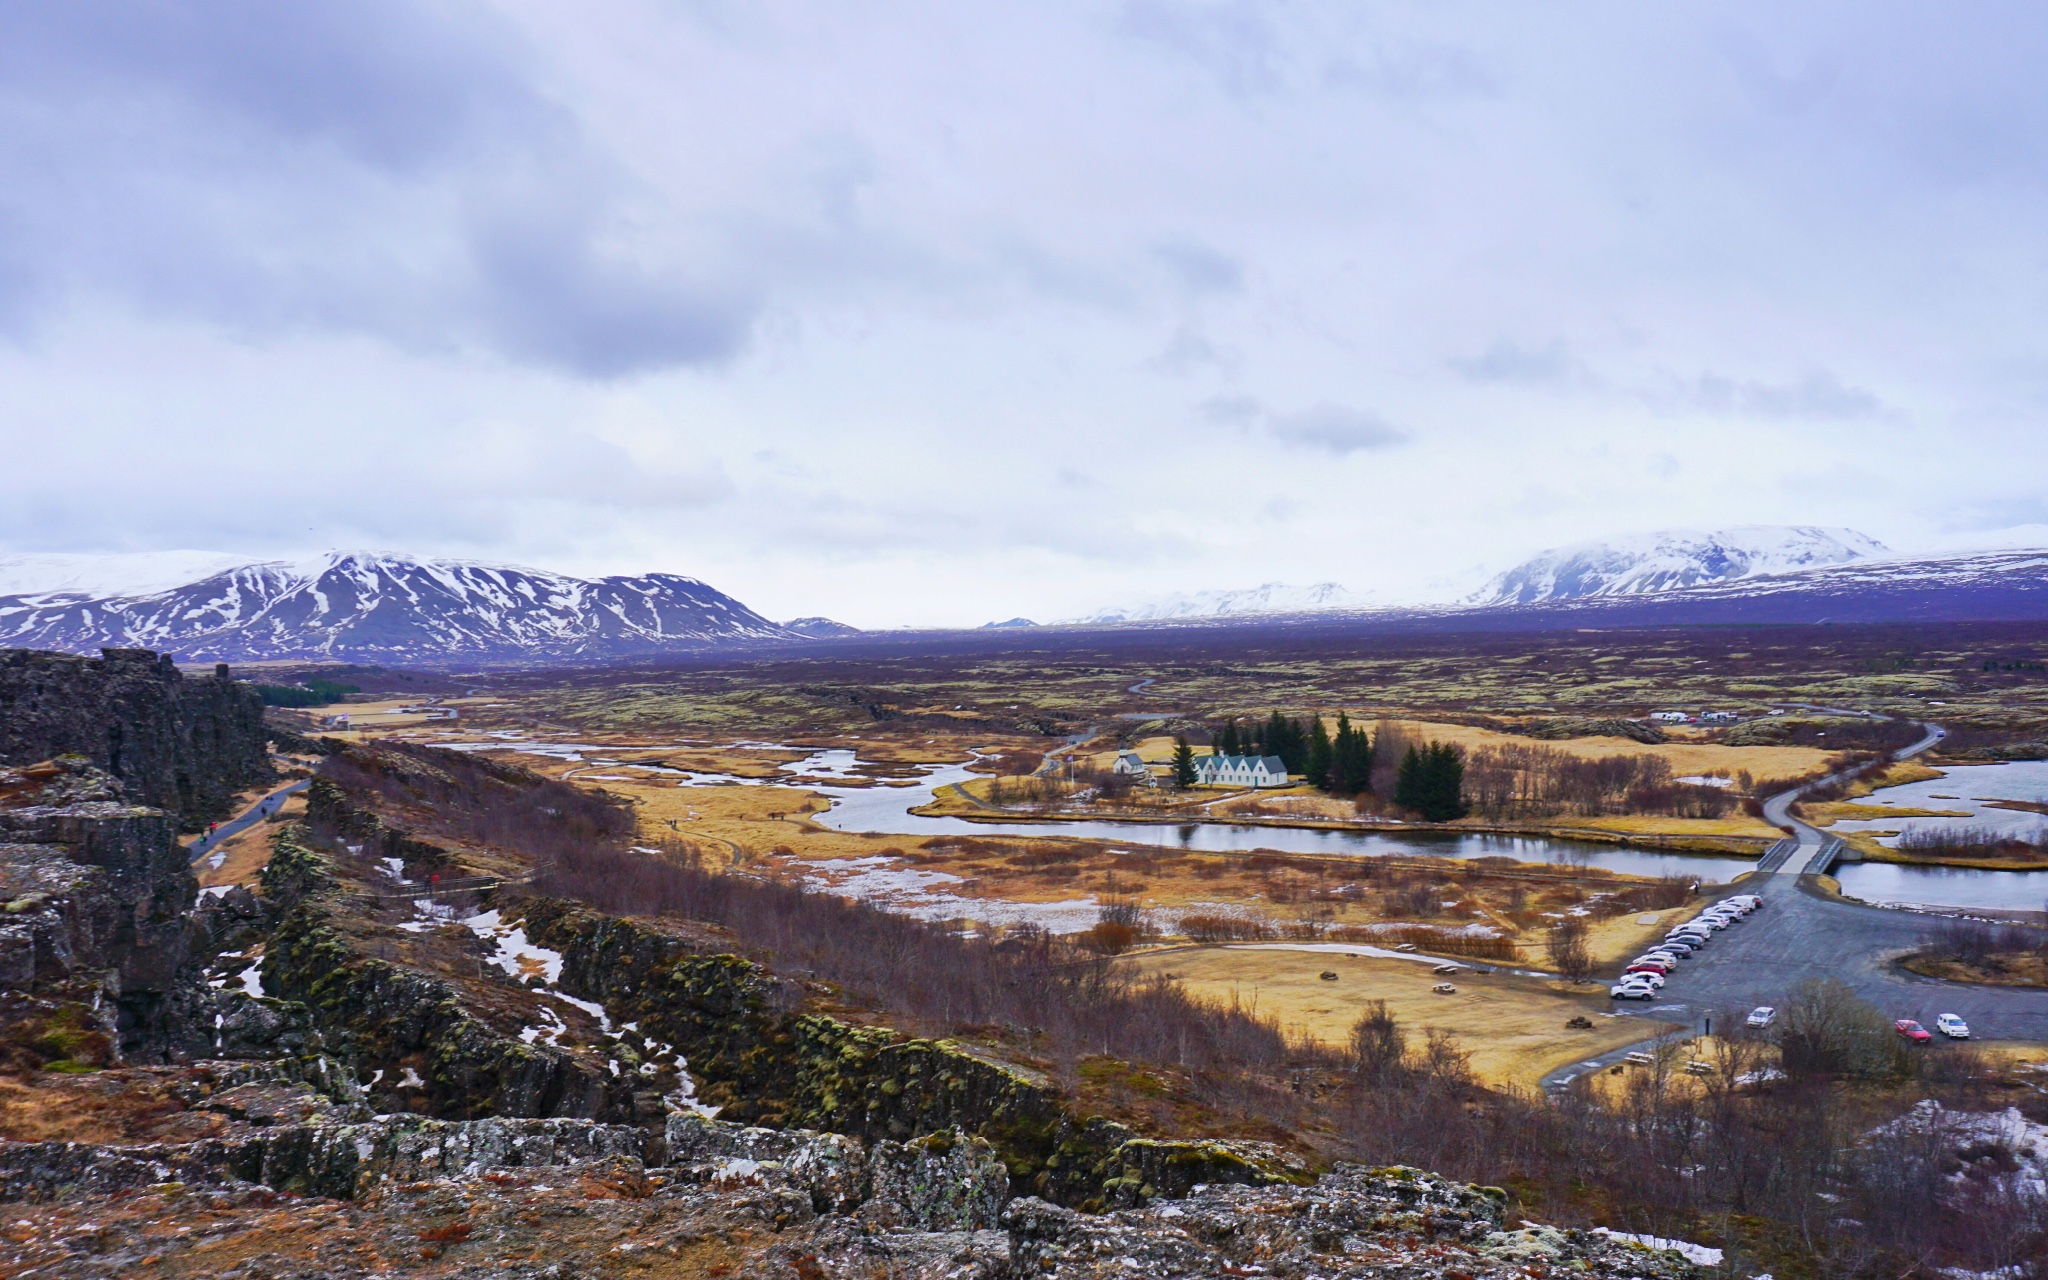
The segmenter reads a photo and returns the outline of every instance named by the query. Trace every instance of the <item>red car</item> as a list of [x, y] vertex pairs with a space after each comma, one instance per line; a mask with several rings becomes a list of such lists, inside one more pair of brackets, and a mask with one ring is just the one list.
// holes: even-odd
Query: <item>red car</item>
[[1895, 1029], [1900, 1035], [1917, 1044], [1930, 1042], [1933, 1035], [1913, 1019], [1900, 1019], [1894, 1022]]

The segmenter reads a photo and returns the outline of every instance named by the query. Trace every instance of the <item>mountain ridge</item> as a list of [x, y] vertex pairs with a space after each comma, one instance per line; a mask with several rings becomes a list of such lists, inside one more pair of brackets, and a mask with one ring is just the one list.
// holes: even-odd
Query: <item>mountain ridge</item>
[[452, 663], [548, 660], [602, 660], [753, 642], [804, 639], [699, 580], [675, 574], [581, 578], [534, 569], [466, 560], [440, 560], [371, 552], [333, 552], [309, 562], [270, 561], [241, 565], [168, 590], [133, 595], [99, 596], [77, 591], [39, 591], [0, 597], [0, 646], [89, 652], [102, 647], [155, 649], [193, 661], [254, 661], [305, 657], [447, 666]]
[[1495, 577], [1463, 603], [1486, 606], [1541, 604], [1598, 597], [1648, 595], [1750, 578], [1761, 578], [1892, 555], [1883, 544], [1854, 530], [1814, 526], [1737, 525], [1715, 530], [1672, 529], [1579, 543], [1546, 550]]

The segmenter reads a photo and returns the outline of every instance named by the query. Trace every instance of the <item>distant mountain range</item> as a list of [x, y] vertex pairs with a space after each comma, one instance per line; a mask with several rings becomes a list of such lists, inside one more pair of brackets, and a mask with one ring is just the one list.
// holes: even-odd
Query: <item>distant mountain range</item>
[[435, 666], [535, 661], [598, 661], [751, 642], [805, 639], [696, 579], [671, 574], [585, 579], [519, 567], [357, 552], [332, 553], [308, 564], [269, 562], [240, 565], [165, 590], [109, 594], [64, 587], [0, 596], [0, 646], [88, 652], [104, 647], [148, 648], [198, 662], [322, 659]]
[[1108, 608], [1063, 621], [1061, 625], [1110, 625], [1133, 622], [1309, 612], [1369, 607], [1368, 599], [1332, 582], [1304, 586], [1274, 582], [1251, 588], [1232, 590], [1211, 590], [1158, 596], [1129, 606]]
[[[884, 637], [817, 616], [776, 623], [697, 579], [669, 574], [584, 578], [512, 566], [356, 552], [333, 553], [305, 563], [274, 561], [221, 567], [209, 553], [178, 552], [155, 556], [0, 556], [0, 625], [0, 646], [92, 652], [102, 647], [148, 648], [190, 661], [333, 660], [431, 668], [593, 663], [757, 644], [879, 643]], [[1060, 625], [1079, 627], [1184, 627], [1256, 622], [1410, 629], [1542, 629], [1555, 627], [1953, 620], [2048, 621], [2048, 551], [2025, 548], [1912, 556], [1892, 555], [1872, 539], [1845, 529], [1746, 526], [1710, 532], [1670, 531], [1549, 550], [1495, 578], [1477, 594], [1455, 604], [1367, 607], [1363, 597], [1330, 583], [1185, 593], [1092, 613]], [[1036, 627], [1022, 617], [986, 625], [985, 631]], [[201, 576], [175, 581], [196, 564]]]
[[1853, 530], [1804, 526], [1751, 526], [1712, 531], [1669, 530], [1548, 550], [1496, 577], [1466, 603], [1491, 606], [1552, 603], [1587, 598], [1652, 594], [1847, 563], [1890, 554], [1882, 544]]

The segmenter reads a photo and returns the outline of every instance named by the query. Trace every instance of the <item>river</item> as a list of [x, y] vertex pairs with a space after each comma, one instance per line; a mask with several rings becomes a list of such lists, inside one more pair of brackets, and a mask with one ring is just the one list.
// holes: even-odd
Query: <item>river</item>
[[[1108, 820], [991, 823], [915, 815], [908, 810], [929, 804], [936, 790], [974, 776], [964, 764], [927, 766], [917, 785], [842, 787], [811, 779], [855, 776], [856, 751], [837, 748], [817, 751], [786, 769], [807, 779], [803, 786], [830, 797], [833, 808], [817, 817], [821, 825], [845, 832], [909, 836], [959, 835], [1064, 836], [1210, 852], [1254, 850], [1374, 856], [1504, 857], [1531, 863], [1593, 867], [1639, 876], [1687, 876], [1724, 883], [1754, 868], [1753, 860], [1722, 856], [1669, 854], [1596, 843], [1538, 837], [1326, 830], [1223, 823], [1158, 824]], [[2040, 910], [2048, 898], [2048, 873], [1987, 871], [1865, 863], [1844, 865], [1836, 872], [1847, 895], [1867, 901], [1944, 907]], [[1978, 808], [1988, 798], [2048, 798], [2048, 765], [1953, 768], [1946, 773], [1963, 778], [1885, 790], [1864, 803], [1945, 807], [2038, 822], [2039, 817]], [[578, 761], [622, 774], [641, 770], [675, 778], [684, 785], [762, 785], [762, 781], [620, 763], [592, 744], [497, 741], [446, 745], [473, 750], [513, 750]], [[1968, 797], [1971, 804], [1929, 797], [1922, 793]], [[584, 773], [584, 780], [600, 780], [607, 775]]]

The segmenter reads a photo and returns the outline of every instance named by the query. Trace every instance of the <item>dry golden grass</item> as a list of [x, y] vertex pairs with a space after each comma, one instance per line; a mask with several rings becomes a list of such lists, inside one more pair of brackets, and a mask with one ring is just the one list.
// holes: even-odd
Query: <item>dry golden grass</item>
[[1474, 727], [1423, 721], [1396, 721], [1412, 737], [1453, 743], [1469, 749], [1507, 744], [1538, 745], [1588, 757], [1619, 755], [1656, 755], [1668, 760], [1676, 776], [1710, 775], [1718, 771], [1731, 777], [1745, 769], [1759, 780], [1803, 774], [1825, 763], [1830, 753], [1812, 748], [1764, 746], [1729, 747], [1711, 743], [1676, 741], [1663, 744], [1646, 744], [1619, 737], [1595, 737], [1540, 741]]
[[[1480, 1079], [1493, 1084], [1534, 1088], [1547, 1071], [1656, 1034], [1663, 1026], [1638, 1017], [1610, 1017], [1610, 1002], [1585, 987], [1581, 995], [1562, 985], [1497, 973], [1481, 976], [1469, 970], [1445, 978], [1434, 974], [1428, 964], [1327, 952], [1242, 948], [1225, 946], [1152, 953], [1125, 962], [1139, 974], [1175, 974], [1192, 993], [1223, 1002], [1233, 1001], [1334, 1046], [1345, 1043], [1368, 1001], [1381, 1000], [1417, 1046], [1427, 1030], [1438, 1029], [1456, 1036]], [[1564, 1025], [1573, 1016], [1586, 1016], [1595, 1024], [1591, 1030], [1571, 1030]], [[1456, 995], [1438, 995], [1431, 988], [1448, 980], [1458, 988]], [[1337, 981], [1321, 980], [1324, 971], [1338, 973]]]

